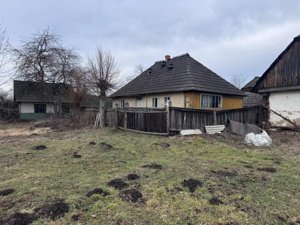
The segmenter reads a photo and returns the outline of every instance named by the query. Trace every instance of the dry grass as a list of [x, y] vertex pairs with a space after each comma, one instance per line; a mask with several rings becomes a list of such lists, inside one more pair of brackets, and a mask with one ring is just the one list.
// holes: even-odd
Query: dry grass
[[[107, 225], [180, 224], [297, 224], [300, 213], [300, 157], [273, 146], [268, 149], [252, 149], [245, 147], [235, 147], [222, 143], [220, 139], [195, 137], [183, 138], [149, 136], [111, 129], [102, 130], [82, 130], [46, 133], [33, 137], [16, 138], [9, 142], [2, 143], [0, 147], [0, 181], [0, 190], [11, 188], [15, 190], [12, 194], [5, 196], [0, 196], [0, 219], [7, 219], [17, 212], [32, 213], [50, 199], [64, 199], [70, 208], [68, 213], [57, 219], [53, 220], [45, 215], [36, 217], [32, 224], [103, 224]], [[143, 199], [135, 203], [124, 201], [120, 198], [120, 191], [108, 185], [107, 182], [116, 178], [123, 179], [129, 186], [140, 191], [143, 195]], [[203, 183], [193, 193], [183, 186], [183, 181], [190, 178], [196, 179]], [[86, 193], [96, 188], [101, 188], [110, 194], [105, 196], [97, 194], [87, 197]], [[44, 145], [48, 147], [43, 151], [36, 151], [31, 148], [37, 145]], [[128, 180], [127, 175], [131, 173], [139, 174], [140, 178], [133, 180]], [[160, 164], [162, 168], [153, 169], [148, 166], [154, 163]], [[223, 204], [214, 205], [216, 199], [210, 201], [213, 197], [219, 199]], [[161, 147], [159, 143], [169, 143], [170, 147]], [[74, 158], [74, 151], [81, 155], [81, 158]], [[96, 145], [88, 144], [93, 141]]]

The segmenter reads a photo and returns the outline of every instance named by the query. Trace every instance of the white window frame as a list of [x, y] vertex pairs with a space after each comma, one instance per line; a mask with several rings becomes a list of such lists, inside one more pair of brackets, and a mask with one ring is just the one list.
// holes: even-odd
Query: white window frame
[[168, 101], [171, 101], [171, 97], [169, 96], [165, 96], [164, 99], [164, 105], [167, 105]]
[[[190, 97], [191, 96], [185, 96], [184, 102], [185, 106], [185, 108], [191, 108]], [[188, 98], [188, 102], [187, 100]]]
[[120, 102], [120, 108], [124, 108], [125, 106], [125, 99], [121, 99]]
[[158, 97], [152, 97], [152, 107], [154, 108], [158, 108]]

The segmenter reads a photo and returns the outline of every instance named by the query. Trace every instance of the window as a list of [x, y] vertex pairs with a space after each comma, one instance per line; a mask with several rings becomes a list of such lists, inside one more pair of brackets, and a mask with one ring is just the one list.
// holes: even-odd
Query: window
[[136, 107], [142, 107], [142, 99], [141, 98], [137, 98], [136, 101]]
[[202, 95], [201, 100], [201, 108], [221, 108], [221, 96], [217, 95]]
[[158, 106], [158, 101], [157, 97], [153, 97], [155, 98], [152, 98], [152, 106], [153, 108], [157, 108]]
[[70, 113], [70, 106], [68, 104], [62, 103], [62, 113], [68, 113], [66, 114]]
[[191, 97], [187, 96], [185, 98], [185, 108], [190, 108], [190, 98]]
[[169, 102], [167, 101], [170, 101], [170, 97], [164, 97], [164, 103], [165, 105]]
[[34, 113], [46, 113], [46, 104], [34, 104]]
[[125, 106], [125, 100], [123, 99], [121, 100], [120, 101], [120, 108], [124, 108]]

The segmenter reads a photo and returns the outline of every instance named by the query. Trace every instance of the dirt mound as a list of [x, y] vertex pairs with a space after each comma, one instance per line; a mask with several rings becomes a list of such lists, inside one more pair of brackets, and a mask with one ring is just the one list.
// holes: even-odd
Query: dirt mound
[[81, 219], [82, 215], [83, 214], [78, 213], [80, 214], [74, 214], [71, 216], [71, 220], [74, 221], [79, 221]]
[[140, 176], [136, 174], [132, 173], [133, 174], [128, 174], [127, 177], [128, 180], [135, 180], [140, 178]]
[[166, 191], [173, 195], [183, 191], [183, 189], [179, 187], [174, 187], [172, 188], [168, 189], [170, 188], [166, 188]]
[[122, 200], [125, 201], [131, 201], [131, 202], [135, 203], [142, 199], [143, 196], [141, 192], [140, 192], [136, 189], [127, 189], [129, 190], [125, 190], [121, 192], [120, 193], [119, 195]]
[[101, 142], [100, 144], [100, 148], [103, 150], [108, 151], [106, 150], [110, 150], [114, 147], [113, 146], [104, 142]]
[[26, 225], [30, 224], [35, 220], [36, 220], [35, 216], [33, 214], [25, 213], [20, 213], [19, 212], [12, 214], [12, 215], [5, 219], [0, 221], [0, 224], [7, 225]]
[[147, 168], [160, 170], [163, 169], [163, 166], [159, 164], [155, 163], [150, 163], [152, 164], [147, 164], [142, 166], [143, 168]]
[[88, 143], [90, 144], [88, 145], [96, 145], [96, 142], [92, 141]]
[[221, 170], [216, 171], [212, 170], [211, 169], [211, 173], [212, 173], [220, 177], [233, 177], [238, 175], [237, 172], [233, 171], [233, 172]]
[[184, 187], [188, 188], [191, 193], [193, 193], [198, 187], [202, 187], [203, 183], [199, 180], [191, 178], [189, 179], [186, 180], [186, 178], [182, 183], [183, 187]]
[[63, 216], [67, 213], [69, 212], [69, 205], [62, 199], [56, 199], [46, 202], [44, 205], [39, 208], [35, 209], [36, 216], [40, 217], [44, 217], [49, 218], [54, 220]]
[[217, 205], [224, 204], [223, 201], [222, 201], [216, 197], [212, 197], [209, 201], [210, 204], [213, 205]]
[[73, 154], [74, 159], [75, 158], [81, 158], [82, 157], [79, 153], [75, 152]]
[[43, 145], [38, 145], [31, 148], [34, 150], [43, 150], [47, 149], [47, 146]]
[[102, 190], [104, 189], [98, 188], [96, 188], [86, 193], [87, 198], [88, 197], [91, 197], [92, 195], [97, 194], [104, 196], [110, 195], [109, 194], [109, 192]]
[[114, 179], [108, 182], [107, 185], [115, 188], [119, 190], [120, 190], [124, 188], [128, 187], [128, 184], [124, 181], [122, 179], [116, 178], [118, 179]]
[[247, 164], [248, 165], [244, 165], [244, 167], [250, 169], [254, 168], [254, 166]]
[[158, 145], [162, 148], [169, 148], [170, 146], [170, 144], [166, 143], [161, 143]]
[[0, 196], [6, 196], [11, 194], [16, 190], [12, 189], [5, 189], [0, 191]]
[[264, 167], [262, 168], [257, 168], [258, 171], [263, 171], [271, 173], [275, 173], [278, 171], [274, 168], [270, 167]]

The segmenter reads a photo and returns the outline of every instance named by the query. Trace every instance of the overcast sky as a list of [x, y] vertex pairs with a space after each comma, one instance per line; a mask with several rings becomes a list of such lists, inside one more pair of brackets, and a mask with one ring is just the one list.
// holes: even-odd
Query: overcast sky
[[98, 45], [114, 54], [124, 77], [132, 74], [136, 65], [141, 64], [146, 68], [150, 67], [155, 61], [163, 59], [166, 54], [173, 56], [188, 53], [197, 60], [224, 78], [230, 81], [232, 74], [243, 74], [250, 79], [256, 75], [261, 75], [292, 40], [296, 36], [300, 34], [300, 0], [294, 0], [165, 0], [37, 0], [1, 0], [0, 9], [0, 20], [6, 29], [12, 45], [19, 46], [21, 40], [48, 27], [57, 34], [60, 35], [64, 45], [75, 49], [83, 58], [93, 53], [94, 47]]

